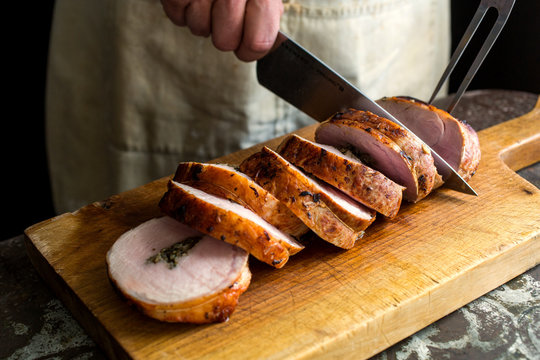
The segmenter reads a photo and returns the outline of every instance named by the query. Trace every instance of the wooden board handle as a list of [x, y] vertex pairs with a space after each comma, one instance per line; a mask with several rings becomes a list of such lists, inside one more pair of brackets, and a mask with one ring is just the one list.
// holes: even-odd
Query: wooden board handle
[[500, 150], [494, 154], [486, 154], [495, 156], [504, 162], [512, 170], [516, 171], [540, 161], [540, 96], [535, 106], [530, 112], [517, 118], [494, 126], [484, 130], [482, 139]]

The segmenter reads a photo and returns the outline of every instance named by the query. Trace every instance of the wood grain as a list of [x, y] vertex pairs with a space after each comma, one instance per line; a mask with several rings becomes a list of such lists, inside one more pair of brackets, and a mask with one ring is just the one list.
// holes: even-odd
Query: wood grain
[[[480, 196], [474, 197], [442, 188], [415, 205], [405, 204], [396, 218], [389, 220], [380, 218], [368, 229], [364, 238], [350, 251], [341, 250], [313, 236], [308, 239], [307, 248], [291, 258], [284, 268], [278, 270], [250, 258], [253, 279], [249, 289], [240, 299], [239, 307], [227, 323], [211, 325], [167, 324], [149, 319], [124, 303], [108, 282], [104, 256], [112, 244], [122, 233], [148, 219], [160, 215], [157, 203], [166, 189], [167, 177], [146, 185], [35, 225], [26, 230], [26, 245], [33, 264], [74, 315], [111, 358], [130, 358], [145, 359], [178, 358], [237, 359], [366, 358], [397, 342], [539, 263], [540, 259], [540, 190], [511, 171], [540, 160], [540, 100], [535, 109], [528, 114], [480, 132], [482, 159], [479, 170], [470, 182]], [[216, 160], [236, 164], [262, 146], [260, 145]], [[302, 135], [312, 139], [314, 126], [298, 131]], [[275, 139], [268, 144], [275, 149], [281, 139]]]

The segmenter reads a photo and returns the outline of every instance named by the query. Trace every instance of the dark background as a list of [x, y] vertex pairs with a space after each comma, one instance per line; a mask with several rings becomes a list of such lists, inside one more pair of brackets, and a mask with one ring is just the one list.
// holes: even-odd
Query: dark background
[[[45, 149], [44, 128], [44, 100], [46, 77], [47, 52], [54, 0], [44, 0], [36, 2], [8, 2], [3, 13], [7, 20], [2, 22], [5, 49], [3, 53], [4, 63], [5, 94], [1, 146], [1, 152], [5, 160], [2, 165], [3, 205], [8, 216], [4, 217], [0, 231], [0, 241], [21, 234], [26, 227], [55, 215], [52, 204]], [[516, 0], [512, 14], [505, 28], [468, 89], [509, 89], [540, 93], [540, 0]], [[450, 80], [450, 92], [455, 91], [468, 68], [497, 14], [493, 12], [488, 14]], [[452, 20], [453, 48], [456, 46], [478, 5], [478, 1], [464, 0], [452, 0]]]
[[[540, 94], [540, 0], [516, 0], [515, 4], [509, 19], [496, 42], [480, 68], [468, 89], [491, 89], [495, 88], [527, 91]], [[472, 63], [477, 52], [482, 44], [497, 16], [495, 9], [490, 9], [481, 25], [451, 77], [449, 91], [456, 91], [467, 70]], [[451, 0], [452, 22], [452, 49], [455, 49], [477, 8], [479, 1], [463, 0]]]

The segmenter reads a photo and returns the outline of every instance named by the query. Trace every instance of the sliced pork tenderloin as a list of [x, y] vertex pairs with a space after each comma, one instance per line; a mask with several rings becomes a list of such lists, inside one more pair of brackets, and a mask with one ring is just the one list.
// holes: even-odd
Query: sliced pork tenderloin
[[312, 230], [321, 238], [339, 247], [347, 249], [352, 248], [357, 240], [363, 236], [364, 230], [375, 220], [375, 211], [369, 209], [355, 201], [343, 193], [336, 190], [325, 184], [320, 182], [304, 173], [271, 149], [264, 147], [261, 151], [245, 159], [240, 166], [240, 170], [252, 178], [282, 202]]
[[405, 155], [411, 161], [418, 185], [418, 191], [417, 198], [408, 199], [414, 202], [422, 199], [430, 193], [435, 188], [439, 187], [443, 183], [435, 165], [433, 156], [428, 148], [415, 136], [397, 124], [383, 117], [378, 116], [370, 112], [354, 110], [351, 109], [343, 113], [336, 114], [334, 118], [348, 119], [359, 122], [370, 128], [375, 129], [396, 143]]
[[315, 137], [316, 142], [333, 146], [343, 151], [350, 151], [368, 166], [379, 171], [392, 180], [405, 188], [403, 196], [407, 201], [415, 202], [421, 199], [425, 194], [424, 178], [417, 176], [412, 158], [405, 153], [394, 141], [370, 125], [353, 119], [343, 118], [338, 114], [319, 125], [316, 130]]
[[[471, 126], [466, 123], [455, 118], [447, 112], [436, 107], [415, 99], [407, 97], [385, 97], [376, 102], [393, 115], [418, 136], [444, 159], [467, 181], [474, 175], [480, 162], [481, 152], [477, 134]], [[449, 176], [449, 172], [442, 174], [444, 180]], [[437, 167], [441, 168], [437, 161], [436, 162]]]
[[236, 308], [239, 297], [249, 286], [251, 275], [248, 266], [248, 253], [239, 248], [203, 234], [167, 216], [149, 220], [121, 235], [107, 253], [106, 260], [110, 279], [123, 296], [145, 314], [160, 321], [173, 322], [206, 323], [226, 321]]
[[174, 178], [174, 181], [185, 184], [214, 195], [226, 198], [242, 205], [255, 212], [265, 220], [284, 232], [296, 237], [299, 237], [309, 231], [306, 225], [283, 204], [270, 193], [246, 175], [230, 166], [222, 164], [209, 164], [194, 162], [183, 162], [178, 165]]
[[199, 231], [221, 240], [242, 248], [258, 259], [277, 268], [281, 268], [288, 261], [289, 255], [293, 255], [304, 247], [293, 238], [278, 229], [247, 208], [223, 198], [215, 196], [189, 186], [171, 180], [168, 184], [168, 190], [160, 201], [159, 206], [164, 213]]
[[342, 153], [334, 147], [313, 142], [296, 135], [291, 135], [282, 142], [278, 148], [278, 153], [291, 163], [345, 193], [355, 200], [387, 217], [392, 218], [398, 213], [402, 199], [403, 187], [394, 182], [378, 171], [374, 170], [363, 164], [356, 158]]

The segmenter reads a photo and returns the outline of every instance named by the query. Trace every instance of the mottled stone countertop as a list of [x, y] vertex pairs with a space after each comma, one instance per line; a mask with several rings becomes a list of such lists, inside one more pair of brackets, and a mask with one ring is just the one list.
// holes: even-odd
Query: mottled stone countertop
[[[540, 265], [532, 269], [418, 332], [374, 357], [378, 360], [389, 359], [540, 359]], [[41, 279], [31, 264], [24, 247], [24, 236], [20, 236], [0, 242], [0, 359], [102, 359], [106, 357]], [[477, 131], [503, 121], [522, 115], [532, 109], [538, 98], [536, 94], [498, 90], [468, 92], [454, 111], [456, 117], [467, 120]], [[536, 186], [540, 188], [540, 163], [517, 172]]]

